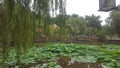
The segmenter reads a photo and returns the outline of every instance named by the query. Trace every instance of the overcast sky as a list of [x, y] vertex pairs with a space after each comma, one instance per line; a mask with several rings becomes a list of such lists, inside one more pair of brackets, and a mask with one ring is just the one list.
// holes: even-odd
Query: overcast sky
[[[92, 14], [96, 15], [100, 15], [101, 16], [101, 20], [103, 20], [102, 24], [105, 24], [104, 20], [109, 16], [109, 12], [102, 12], [98, 11], [99, 9], [99, 0], [67, 0], [67, 9], [66, 7], [67, 14], [71, 14], [70, 15], [74, 14], [78, 14], [79, 16], [83, 16], [84, 17], [86, 15], [92, 15]], [[120, 0], [115, 1], [117, 2], [116, 6], [119, 2], [120, 4]]]

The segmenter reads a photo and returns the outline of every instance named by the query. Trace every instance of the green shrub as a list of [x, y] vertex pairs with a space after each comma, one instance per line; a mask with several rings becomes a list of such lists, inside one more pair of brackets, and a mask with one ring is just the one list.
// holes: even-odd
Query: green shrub
[[104, 30], [100, 30], [97, 34], [97, 38], [98, 37], [100, 41], [102, 41], [106, 40], [105, 33], [105, 31]]

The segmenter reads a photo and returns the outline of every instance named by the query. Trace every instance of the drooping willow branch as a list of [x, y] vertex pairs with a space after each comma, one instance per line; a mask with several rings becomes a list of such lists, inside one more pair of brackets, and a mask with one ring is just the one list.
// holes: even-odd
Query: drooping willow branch
[[[1, 4], [0, 2], [2, 9], [1, 8], [0, 13], [2, 17], [0, 17], [0, 40], [2, 40], [3, 52], [3, 57], [5, 58], [7, 57], [7, 53], [8, 53], [11, 42], [14, 42], [14, 44], [12, 44], [13, 45], [18, 48], [17, 52], [19, 57], [19, 52], [21, 49], [19, 48], [23, 48], [25, 49], [30, 47], [33, 41], [34, 33], [36, 29], [34, 28], [36, 27], [35, 24], [37, 20], [38, 19], [39, 19], [39, 23], [43, 23], [44, 30], [48, 31], [47, 25], [49, 25], [49, 19], [51, 15], [50, 11], [51, 12], [54, 14], [58, 12], [60, 13], [58, 14], [65, 15], [65, 6], [66, 0], [1, 0]], [[4, 64], [6, 60], [4, 58], [3, 62]]]

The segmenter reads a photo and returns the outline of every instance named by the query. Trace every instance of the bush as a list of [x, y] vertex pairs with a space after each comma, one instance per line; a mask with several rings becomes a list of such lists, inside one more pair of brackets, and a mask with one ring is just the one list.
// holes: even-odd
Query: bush
[[101, 30], [97, 33], [97, 37], [98, 37], [100, 41], [102, 41], [106, 40], [105, 34], [105, 30]]

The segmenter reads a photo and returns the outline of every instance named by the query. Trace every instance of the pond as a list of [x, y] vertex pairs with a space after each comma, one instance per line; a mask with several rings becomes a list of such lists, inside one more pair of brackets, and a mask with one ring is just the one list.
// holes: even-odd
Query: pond
[[103, 68], [101, 64], [97, 63], [83, 63], [75, 62], [77, 61], [64, 57], [62, 57], [58, 59], [58, 64], [63, 68]]
[[[57, 60], [57, 64], [55, 65], [60, 65], [61, 68], [103, 68], [101, 64], [99, 63], [81, 63], [74, 61], [73, 61], [68, 57], [59, 57]], [[47, 62], [43, 61], [41, 62], [35, 63], [31, 63], [27, 65], [20, 65], [19, 68], [36, 68], [37, 65], [41, 65], [46, 64], [51, 62]], [[14, 66], [10, 66], [12, 67], [8, 67], [11, 68], [16, 68]], [[57, 68], [59, 68], [58, 66]], [[54, 64], [53, 65], [54, 67]], [[38, 68], [39, 68], [39, 67], [38, 66]], [[41, 67], [40, 66], [40, 68], [41, 68]], [[45, 68], [46, 68], [46, 67], [45, 66]], [[48, 68], [49, 68], [49, 67], [48, 66]], [[55, 68], [56, 68], [56, 67], [55, 66]]]
[[[76, 63], [70, 65], [66, 64], [62, 64], [62, 62], [60, 66], [63, 68], [103, 68], [101, 64], [97, 63], [80, 63], [76, 62]], [[18, 68], [29, 68], [34, 67], [39, 64], [43, 64], [43, 62], [40, 62], [36, 64], [33, 64], [23, 65]], [[8, 68], [16, 68], [12, 66], [10, 67]]]
[[71, 65], [63, 65], [62, 68], [103, 68], [101, 64], [95, 63], [75, 63]]

